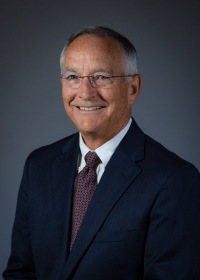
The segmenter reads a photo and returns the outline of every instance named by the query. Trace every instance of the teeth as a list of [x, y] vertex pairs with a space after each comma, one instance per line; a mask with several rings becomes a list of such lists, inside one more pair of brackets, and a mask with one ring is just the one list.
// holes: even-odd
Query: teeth
[[79, 107], [81, 111], [82, 110], [89, 111], [101, 109], [103, 107]]

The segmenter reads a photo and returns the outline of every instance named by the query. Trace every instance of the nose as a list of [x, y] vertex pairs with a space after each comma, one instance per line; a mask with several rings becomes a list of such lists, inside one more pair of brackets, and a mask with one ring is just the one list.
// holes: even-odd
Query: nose
[[82, 82], [78, 90], [78, 94], [80, 98], [87, 99], [91, 98], [92, 97], [96, 97], [97, 93], [97, 91], [92, 85], [92, 79], [91, 81], [90, 77], [84, 77], [82, 80]]
[[95, 88], [95, 86], [94, 81], [92, 76], [82, 76], [81, 79], [81, 84], [84, 83], [84, 80], [87, 80], [91, 87]]

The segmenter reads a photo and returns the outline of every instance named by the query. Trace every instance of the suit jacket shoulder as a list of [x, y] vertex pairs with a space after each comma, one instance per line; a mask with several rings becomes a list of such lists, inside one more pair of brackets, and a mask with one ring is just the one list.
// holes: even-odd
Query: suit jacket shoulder
[[79, 135], [80, 134], [76, 133], [69, 136], [59, 140], [55, 142], [38, 148], [31, 152], [27, 159], [28, 160], [35, 161], [39, 160], [40, 162], [44, 160], [52, 160], [61, 154], [72, 148], [77, 148], [78, 144]]

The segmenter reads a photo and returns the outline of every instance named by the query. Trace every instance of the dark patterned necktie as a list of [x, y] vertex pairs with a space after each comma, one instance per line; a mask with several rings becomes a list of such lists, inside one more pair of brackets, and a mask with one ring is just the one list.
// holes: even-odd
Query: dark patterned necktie
[[88, 152], [85, 157], [86, 164], [84, 168], [79, 172], [76, 178], [74, 186], [73, 208], [72, 217], [72, 225], [71, 240], [70, 249], [72, 248], [74, 241], [76, 237], [81, 224], [83, 218], [85, 214], [89, 203], [91, 199], [96, 188], [97, 180], [96, 169], [97, 165], [101, 162], [99, 157], [98, 156], [95, 152]]

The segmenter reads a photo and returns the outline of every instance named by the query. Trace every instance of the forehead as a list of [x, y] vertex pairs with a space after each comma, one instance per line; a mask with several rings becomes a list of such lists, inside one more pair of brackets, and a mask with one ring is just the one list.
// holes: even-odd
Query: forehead
[[63, 64], [64, 69], [70, 67], [80, 67], [84, 64], [85, 66], [90, 65], [90, 67], [97, 67], [102, 68], [100, 67], [117, 68], [124, 68], [124, 55], [121, 47], [117, 41], [111, 38], [103, 38], [92, 35], [82, 35], [74, 40], [68, 47], [65, 54], [64, 65]]

